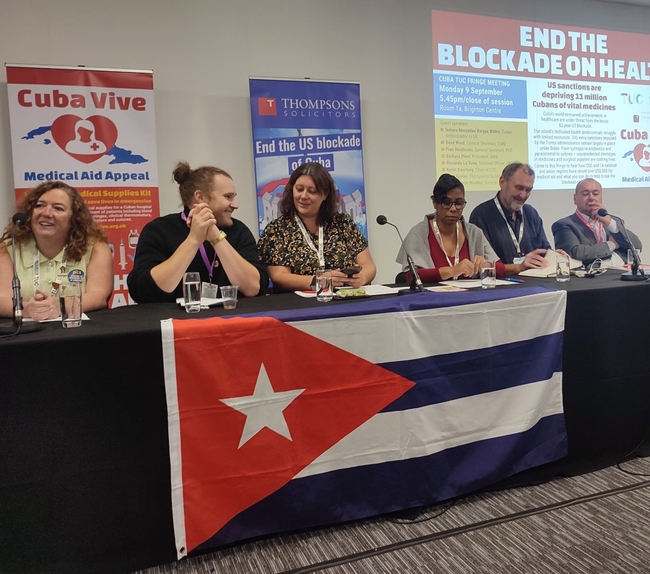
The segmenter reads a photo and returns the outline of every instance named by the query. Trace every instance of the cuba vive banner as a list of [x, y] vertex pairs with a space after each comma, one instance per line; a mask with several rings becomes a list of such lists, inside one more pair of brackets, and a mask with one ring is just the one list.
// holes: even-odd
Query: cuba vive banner
[[126, 277], [131, 269], [140, 232], [146, 223], [159, 215], [159, 198], [153, 93], [153, 73], [149, 71], [117, 70], [89, 68], [11, 65], [7, 64], [7, 81], [16, 201], [20, 200], [25, 191], [48, 180], [61, 181], [78, 189], [96, 221], [102, 225], [108, 236], [114, 260], [114, 294], [108, 306], [115, 307], [129, 303]]

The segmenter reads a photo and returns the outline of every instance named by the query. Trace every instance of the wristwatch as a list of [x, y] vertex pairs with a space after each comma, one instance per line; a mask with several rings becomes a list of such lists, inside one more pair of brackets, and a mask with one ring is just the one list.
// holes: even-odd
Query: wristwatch
[[226, 233], [222, 230], [221, 230], [219, 235], [214, 240], [210, 241], [211, 245], [214, 247], [221, 241], [227, 237]]
[[315, 274], [312, 278], [312, 280], [310, 286], [310, 290], [315, 291], [317, 290], [317, 277]]

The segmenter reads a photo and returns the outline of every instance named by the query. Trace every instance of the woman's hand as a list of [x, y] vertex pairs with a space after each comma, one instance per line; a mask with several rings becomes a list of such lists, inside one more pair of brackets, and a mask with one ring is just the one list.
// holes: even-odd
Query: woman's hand
[[474, 275], [480, 275], [481, 268], [490, 267], [490, 262], [486, 261], [484, 257], [477, 255], [475, 255], [471, 262], [474, 264]]
[[356, 288], [360, 287], [362, 283], [362, 279], [359, 273], [351, 277], [343, 273], [339, 270], [332, 270], [332, 286], [335, 288], [346, 286], [352, 286]]
[[455, 265], [451, 267], [454, 277], [466, 277], [468, 278], [473, 276], [475, 272], [474, 270], [475, 268], [474, 262], [467, 259], [464, 259]]
[[60, 309], [58, 299], [37, 289], [32, 299], [28, 300], [24, 306], [24, 315], [38, 321], [42, 321], [50, 319], [55, 319], [60, 317]]

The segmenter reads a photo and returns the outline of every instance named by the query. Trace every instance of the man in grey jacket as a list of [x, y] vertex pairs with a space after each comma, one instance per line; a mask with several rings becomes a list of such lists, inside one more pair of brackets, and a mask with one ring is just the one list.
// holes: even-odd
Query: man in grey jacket
[[604, 266], [620, 266], [627, 262], [627, 250], [633, 247], [640, 250], [642, 246], [638, 237], [624, 226], [624, 221], [618, 217], [608, 215], [599, 215], [598, 211], [604, 208], [602, 202], [602, 185], [597, 181], [588, 177], [577, 184], [574, 196], [574, 202], [577, 208], [574, 214], [555, 222], [552, 226], [552, 230], [556, 248], [564, 249], [572, 258], [580, 260], [586, 265], [597, 259], [602, 259]]

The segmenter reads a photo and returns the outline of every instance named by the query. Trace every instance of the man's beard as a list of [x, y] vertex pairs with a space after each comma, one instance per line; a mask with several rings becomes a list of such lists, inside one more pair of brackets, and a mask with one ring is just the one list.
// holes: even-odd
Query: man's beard
[[514, 212], [521, 211], [525, 202], [521, 202], [514, 200], [512, 200], [509, 205], [510, 210]]

